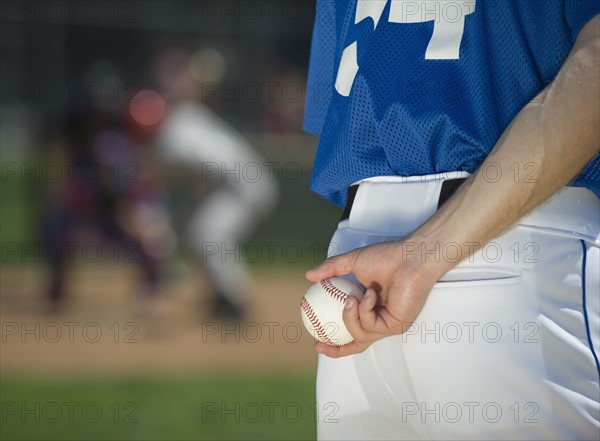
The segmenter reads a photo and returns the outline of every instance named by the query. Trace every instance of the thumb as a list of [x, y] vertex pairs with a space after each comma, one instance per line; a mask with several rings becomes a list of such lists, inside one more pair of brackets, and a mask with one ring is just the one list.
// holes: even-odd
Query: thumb
[[353, 251], [348, 253], [342, 254], [328, 258], [319, 265], [307, 271], [305, 275], [309, 281], [317, 282], [324, 279], [344, 275], [353, 273], [354, 267], [354, 263], [356, 255], [355, 251]]

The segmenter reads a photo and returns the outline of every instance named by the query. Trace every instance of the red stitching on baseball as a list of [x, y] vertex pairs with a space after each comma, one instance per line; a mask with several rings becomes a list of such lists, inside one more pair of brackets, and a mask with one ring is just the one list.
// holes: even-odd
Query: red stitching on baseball
[[315, 330], [320, 340], [331, 345], [338, 345], [330, 339], [325, 330], [321, 324], [316, 314], [312, 308], [310, 304], [304, 296], [301, 301], [301, 307], [307, 316], [311, 324]]
[[330, 279], [325, 279], [320, 281], [321, 287], [332, 297], [336, 300], [340, 302], [345, 303], [348, 296], [349, 295], [345, 293], [331, 283]]

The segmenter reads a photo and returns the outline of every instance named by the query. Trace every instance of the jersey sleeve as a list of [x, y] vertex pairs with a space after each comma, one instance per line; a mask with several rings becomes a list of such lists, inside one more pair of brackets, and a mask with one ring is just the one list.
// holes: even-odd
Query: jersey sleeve
[[331, 100], [333, 87], [336, 40], [336, 21], [335, 0], [318, 0], [311, 48], [308, 76], [308, 80], [303, 127], [306, 132], [320, 134]]
[[564, 14], [565, 19], [571, 30], [573, 44], [577, 38], [580, 31], [592, 18], [600, 13], [600, 0], [565, 0]]

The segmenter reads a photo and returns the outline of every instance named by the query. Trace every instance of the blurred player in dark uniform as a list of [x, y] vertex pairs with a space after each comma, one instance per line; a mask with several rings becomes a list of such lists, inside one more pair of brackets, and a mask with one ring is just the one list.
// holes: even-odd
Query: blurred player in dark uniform
[[[87, 104], [82, 108], [72, 111], [58, 131], [48, 156], [62, 168], [62, 179], [58, 185], [49, 186], [44, 208], [43, 235], [46, 247], [59, 250], [50, 261], [52, 272], [48, 296], [54, 307], [58, 306], [64, 298], [66, 272], [69, 264], [80, 258], [86, 259], [85, 248], [91, 244], [102, 252], [102, 256], [120, 264], [139, 263], [142, 269], [141, 283], [137, 293], [138, 300], [157, 296], [162, 260], [172, 251], [174, 238], [171, 231], [162, 183], [156, 169], [151, 151], [145, 145], [151, 134], [143, 113], [140, 117], [138, 97], [109, 107], [102, 101]], [[145, 112], [153, 112], [153, 106], [145, 105]], [[94, 254], [92, 262], [98, 258]]]

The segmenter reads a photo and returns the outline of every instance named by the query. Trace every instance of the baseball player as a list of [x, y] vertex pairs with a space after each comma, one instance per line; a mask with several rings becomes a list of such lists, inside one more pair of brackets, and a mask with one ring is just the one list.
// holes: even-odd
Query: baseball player
[[367, 290], [361, 302], [350, 296], [344, 308], [344, 322], [356, 341], [339, 347], [318, 343], [317, 403], [330, 410], [318, 418], [319, 439], [599, 439], [600, 430], [599, 347], [600, 333], [599, 251], [600, 169], [600, 3], [596, 0], [427, 1], [323, 0], [318, 3], [309, 74], [305, 130], [321, 135], [310, 187], [332, 203], [346, 208], [331, 242], [329, 259], [306, 274], [310, 281], [348, 274]]
[[228, 320], [238, 320], [244, 317], [248, 304], [248, 294], [251, 289], [252, 279], [240, 254], [240, 242], [249, 237], [255, 229], [274, 209], [278, 198], [278, 185], [266, 168], [266, 163], [242, 135], [224, 121], [201, 101], [207, 98], [202, 94], [215, 87], [221, 79], [224, 61], [217, 51], [210, 49], [203, 49], [190, 56], [183, 49], [171, 48], [158, 57], [156, 70], [159, 83], [164, 88], [169, 104], [169, 111], [159, 133], [159, 153], [165, 164], [176, 170], [186, 168], [192, 172], [194, 184], [210, 184], [214, 188], [197, 206], [187, 223], [187, 234], [190, 245], [205, 268], [212, 289], [211, 298], [212, 315]]
[[47, 151], [56, 158], [71, 166], [68, 177], [55, 188], [49, 185], [45, 194], [42, 222], [45, 249], [61, 251], [48, 261], [51, 266], [50, 285], [47, 294], [53, 310], [64, 306], [66, 275], [78, 247], [91, 246], [99, 250], [98, 259], [103, 253], [119, 263], [139, 263], [142, 270], [142, 279], [133, 298], [136, 313], [155, 314], [165, 260], [172, 250], [173, 234], [169, 223], [163, 186], [144, 141], [134, 124], [125, 118], [121, 106], [114, 110], [101, 108], [95, 103], [89, 103], [81, 108], [70, 112], [59, 130], [58, 141], [48, 146]]

